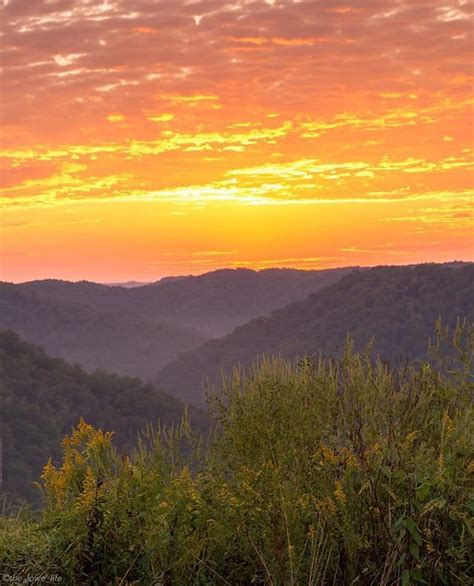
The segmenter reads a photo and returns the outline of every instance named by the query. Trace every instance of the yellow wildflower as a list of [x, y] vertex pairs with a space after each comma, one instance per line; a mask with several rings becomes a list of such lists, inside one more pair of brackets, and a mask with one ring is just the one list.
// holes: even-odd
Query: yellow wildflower
[[321, 453], [324, 459], [328, 462], [333, 465], [338, 463], [338, 457], [336, 453], [327, 446], [321, 443], [320, 446]]
[[418, 430], [414, 430], [408, 434], [407, 435], [405, 439], [406, 443], [412, 443], [415, 439], [419, 432]]
[[345, 504], [347, 500], [347, 498], [345, 492], [344, 492], [340, 482], [338, 480], [336, 483], [336, 487], [334, 491], [334, 495], [337, 501], [341, 504]]

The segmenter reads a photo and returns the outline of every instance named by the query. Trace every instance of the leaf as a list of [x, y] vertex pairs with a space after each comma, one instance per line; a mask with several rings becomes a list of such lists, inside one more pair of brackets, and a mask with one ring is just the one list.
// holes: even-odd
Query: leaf
[[443, 508], [446, 504], [446, 500], [442, 497], [438, 497], [430, 501], [424, 505], [423, 510], [423, 514], [427, 513], [433, 509], [439, 509]]
[[409, 550], [411, 554], [415, 560], [419, 561], [420, 557], [419, 551], [419, 547], [417, 544], [412, 542], [409, 547]]
[[408, 518], [406, 521], [406, 526], [409, 532], [413, 535], [414, 532], [418, 532], [418, 530], [417, 526], [415, 522], [412, 518]]
[[415, 542], [416, 542], [418, 546], [421, 546], [422, 544], [422, 538], [421, 534], [417, 531], [418, 532], [412, 533], [412, 536]]
[[391, 488], [385, 484], [382, 485], [382, 486], [385, 490], [392, 498], [395, 502], [398, 502], [399, 499], [398, 498]]
[[430, 485], [424, 483], [417, 487], [416, 490], [416, 498], [420, 501], [424, 501], [428, 498], [430, 491]]
[[410, 580], [410, 571], [407, 569], [405, 569], [402, 576], [402, 586], [409, 586]]
[[416, 524], [412, 518], [408, 518], [406, 524], [407, 528], [417, 545], [420, 546], [422, 545], [422, 537], [417, 525]]
[[414, 577], [416, 581], [420, 583], [427, 584], [427, 582], [423, 579], [421, 570], [417, 568], [415, 569], [413, 569], [411, 573], [412, 573], [413, 579]]
[[[402, 526], [404, 526], [404, 523], [405, 513], [401, 513], [403, 514], [398, 518], [394, 524], [394, 530], [397, 530]], [[402, 524], [403, 522], [403, 525]]]

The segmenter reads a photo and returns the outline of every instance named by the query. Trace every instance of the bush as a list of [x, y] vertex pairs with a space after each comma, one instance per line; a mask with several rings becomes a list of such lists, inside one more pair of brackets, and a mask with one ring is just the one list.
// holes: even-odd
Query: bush
[[472, 577], [472, 494], [473, 452], [472, 381], [473, 329], [463, 324], [452, 335], [454, 352], [441, 353], [448, 334], [439, 327], [431, 362], [413, 363], [397, 369], [369, 357], [371, 351], [355, 355], [348, 340], [342, 359], [304, 359], [296, 363], [267, 358], [245, 376], [238, 371], [211, 400], [216, 417], [216, 430], [205, 451], [184, 418], [181, 427], [155, 432], [148, 428], [134, 452], [124, 457], [113, 448], [112, 436], [82, 422], [63, 443], [63, 463], [58, 469], [47, 463], [40, 482], [45, 504], [37, 519], [4, 515], [0, 528], [0, 559], [6, 567], [28, 574], [40, 567], [44, 573], [59, 573], [68, 584], [107, 584], [446, 584], [469, 583]]

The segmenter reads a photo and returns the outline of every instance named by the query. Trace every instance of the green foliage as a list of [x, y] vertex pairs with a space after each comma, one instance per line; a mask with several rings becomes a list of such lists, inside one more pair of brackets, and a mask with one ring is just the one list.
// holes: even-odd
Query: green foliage
[[[90, 374], [76, 366], [71, 366], [62, 360], [49, 357], [42, 349], [21, 341], [14, 332], [0, 332], [0, 435], [3, 441], [3, 489], [13, 498], [21, 497], [31, 500], [38, 496], [32, 484], [38, 477], [48, 457], [59, 458], [61, 438], [83, 417], [95, 425], [115, 430], [118, 448], [134, 445], [137, 432], [149, 422], [155, 422], [159, 419], [165, 424], [179, 421], [183, 415], [184, 405], [174, 398], [143, 383], [138, 379], [127, 378], [100, 371]], [[206, 429], [208, 424], [207, 417], [196, 409], [191, 409], [190, 414], [198, 429]]]
[[[0, 534], [0, 565], [25, 574], [40, 566], [45, 573], [57, 572], [70, 584], [275, 584], [467, 584], [472, 580], [473, 510], [472, 484], [474, 444], [472, 359], [474, 348], [473, 328], [461, 323], [452, 334], [455, 351], [443, 352], [446, 331], [441, 328], [432, 349], [440, 360], [438, 369], [428, 362], [413, 363], [396, 370], [379, 360], [371, 360], [369, 351], [356, 354], [349, 339], [340, 359], [304, 359], [296, 363], [278, 359], [266, 360], [245, 375], [237, 370], [213, 400], [218, 429], [206, 450], [193, 434], [186, 418], [179, 427], [143, 434], [137, 448], [124, 458], [113, 447], [112, 436], [82, 422], [63, 443], [62, 465], [47, 464], [40, 479], [45, 505], [39, 517], [4, 516]], [[5, 549], [6, 531], [14, 537]], [[194, 447], [182, 452], [183, 443]]]
[[425, 358], [428, 339], [432, 334], [433, 325], [440, 315], [448, 326], [454, 327], [458, 318], [474, 319], [474, 264], [453, 268], [442, 265], [420, 265], [409, 267], [380, 267], [363, 271], [353, 271], [332, 285], [321, 290], [304, 300], [274, 312], [270, 317], [256, 319], [235, 330], [226, 337], [208, 342], [198, 348], [184, 353], [163, 367], [156, 377], [157, 385], [193, 405], [202, 402], [202, 382], [209, 379], [214, 384], [220, 384], [222, 370], [229, 373], [236, 363], [247, 367], [259, 356], [282, 356], [292, 358], [308, 353], [341, 356], [343, 339], [350, 334], [359, 352], [374, 338], [374, 350], [385, 359], [394, 362], [410, 358]]

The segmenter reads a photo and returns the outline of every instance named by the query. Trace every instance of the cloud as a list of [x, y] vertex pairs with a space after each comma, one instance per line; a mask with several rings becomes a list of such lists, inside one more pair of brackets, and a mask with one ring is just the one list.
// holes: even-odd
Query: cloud
[[174, 115], [169, 113], [164, 113], [159, 115], [153, 116], [149, 116], [148, 119], [153, 122], [166, 122], [170, 121], [174, 119]]
[[[244, 92], [251, 100], [289, 106], [304, 103], [310, 108], [308, 89], [323, 102], [336, 92], [363, 92], [369, 85], [373, 92], [403, 94], [416, 88], [441, 89], [459, 73], [470, 75], [469, 58], [472, 36], [470, 5], [442, 0], [416, 2], [385, 0], [350, 1], [343, 4], [321, 0], [264, 2], [210, 1], [174, 1], [134, 0], [27, 2], [16, 0], [3, 5], [5, 57], [3, 61], [9, 121], [24, 116], [28, 120], [38, 106], [54, 109], [47, 98], [69, 109], [77, 98], [98, 98], [94, 107], [79, 112], [79, 118], [105, 108], [100, 94], [107, 91], [122, 105], [147, 103], [153, 100], [149, 85], [180, 100], [193, 96], [216, 96], [216, 86], [222, 102], [240, 97], [235, 92]], [[32, 84], [36, 91], [19, 107], [17, 96], [31, 94]], [[59, 81], [55, 77], [58, 73], [68, 74]], [[443, 55], [444, 67], [439, 66]]]
[[469, 193], [471, 163], [469, 118], [472, 105], [470, 58], [472, 42], [471, 5], [453, 0], [372, 0], [343, 2], [316, 0], [160, 0], [56, 0], [42, 3], [19, 0], [3, 3], [4, 40], [3, 73], [4, 167], [8, 182], [2, 196], [4, 205], [51, 205], [56, 201], [83, 199], [174, 198], [187, 202], [232, 200], [257, 203], [316, 201], [387, 201], [423, 197], [427, 194]]
[[237, 255], [239, 251], [235, 250], [224, 250], [226, 251], [218, 250], [209, 250], [207, 251], [199, 251], [193, 252], [192, 251], [191, 256], [203, 257], [230, 256]]
[[[121, 174], [91, 175], [86, 164], [59, 162], [55, 172], [45, 179], [29, 179], [3, 190], [0, 205], [51, 205], [65, 201], [103, 199], [122, 201], [163, 201], [188, 203], [237, 202], [248, 205], [372, 203], [376, 204], [425, 200], [436, 201], [472, 201], [474, 193], [466, 171], [474, 167], [468, 155], [434, 160], [410, 157], [396, 160], [385, 157], [374, 161], [350, 160], [328, 162], [317, 159], [300, 159], [295, 161], [236, 168], [224, 172], [222, 178], [205, 183], [181, 182], [178, 186], [153, 189], [153, 181], [147, 187], [136, 168], [136, 161], [147, 154], [151, 157], [160, 146], [153, 144], [148, 146], [131, 144], [125, 152], [124, 162], [131, 162], [129, 173], [125, 168]], [[446, 175], [451, 178], [460, 176], [459, 187], [441, 190], [437, 187]], [[68, 156], [68, 151], [58, 150], [44, 155], [46, 164], [53, 158], [62, 159]], [[202, 149], [211, 142], [207, 136], [203, 142], [195, 138], [192, 142], [179, 144], [193, 144]], [[390, 190], [376, 189], [380, 185], [392, 185]], [[116, 154], [113, 144], [108, 146], [110, 153]], [[217, 145], [224, 138], [216, 139]], [[31, 195], [39, 191], [41, 196]]]
[[387, 218], [383, 221], [392, 222], [414, 223], [420, 225], [431, 226], [437, 229], [453, 229], [466, 228], [471, 231], [474, 221], [474, 198], [465, 202], [447, 202], [442, 205], [419, 208], [416, 213], [408, 214]]

